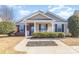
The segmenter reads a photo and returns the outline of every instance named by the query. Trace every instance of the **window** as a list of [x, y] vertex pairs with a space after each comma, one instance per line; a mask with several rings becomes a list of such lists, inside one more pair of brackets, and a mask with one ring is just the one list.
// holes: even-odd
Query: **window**
[[58, 27], [57, 32], [62, 32], [62, 30], [63, 29], [59, 28]]
[[64, 32], [64, 24], [58, 24], [60, 25], [55, 24], [55, 32]]
[[26, 26], [22, 25], [19, 25], [19, 28], [20, 32], [24, 32], [25, 29], [23, 28]]
[[31, 26], [31, 31], [33, 34], [34, 30], [34, 26]]
[[46, 26], [42, 25], [41, 26], [41, 32], [45, 32], [46, 30]]
[[48, 28], [47, 24], [45, 25], [43, 25], [39, 24], [39, 31], [42, 32], [46, 32], [47, 30], [47, 26]]

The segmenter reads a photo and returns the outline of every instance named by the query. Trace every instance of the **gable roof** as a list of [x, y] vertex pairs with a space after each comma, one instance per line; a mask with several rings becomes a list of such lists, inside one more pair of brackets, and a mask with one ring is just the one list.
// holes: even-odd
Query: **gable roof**
[[49, 11], [45, 13], [47, 15], [52, 18], [53, 18], [57, 21], [65, 21], [65, 19]]
[[39, 14], [45, 15], [43, 16], [50, 18], [48, 19], [53, 19], [57, 21], [65, 21], [65, 19], [53, 13], [48, 11], [47, 13], [46, 11], [46, 13], [40, 10], [39, 10], [31, 14], [29, 14], [29, 15], [22, 18], [21, 19], [21, 20], [16, 23], [26, 20], [27, 19], [28, 19], [34, 15]]
[[28, 19], [39, 14], [43, 15], [43, 16], [47, 17], [47, 18], [52, 20], [52, 18], [47, 15], [43, 12], [39, 10], [40, 11], [38, 11], [33, 14], [32, 14], [28, 17], [26, 18]]

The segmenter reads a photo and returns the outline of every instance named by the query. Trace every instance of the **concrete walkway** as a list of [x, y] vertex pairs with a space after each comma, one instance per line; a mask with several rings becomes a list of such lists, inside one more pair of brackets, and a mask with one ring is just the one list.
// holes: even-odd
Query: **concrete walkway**
[[69, 46], [76, 51], [78, 54], [79, 52], [79, 46]]
[[[16, 45], [15, 50], [18, 50], [18, 51], [27, 51], [28, 54], [63, 54], [64, 53], [64, 54], [71, 54], [71, 53], [73, 54], [73, 53], [79, 53], [79, 50], [78, 49], [79, 49], [79, 46], [78, 49], [76, 50], [76, 48], [75, 47], [70, 47], [70, 46], [65, 45], [64, 43], [61, 42], [60, 40], [54, 40], [54, 39], [50, 40], [49, 39], [44, 39], [44, 40], [37, 39], [37, 40], [35, 39], [35, 40], [34, 39], [32, 40], [32, 39], [28, 39], [29, 40], [25, 39], [17, 45]], [[28, 41], [53, 41], [56, 42], [56, 44], [58, 44], [58, 46], [37, 46], [36, 47], [34, 46], [34, 47], [28, 47], [26, 45]], [[78, 51], [77, 50], [78, 50]]]

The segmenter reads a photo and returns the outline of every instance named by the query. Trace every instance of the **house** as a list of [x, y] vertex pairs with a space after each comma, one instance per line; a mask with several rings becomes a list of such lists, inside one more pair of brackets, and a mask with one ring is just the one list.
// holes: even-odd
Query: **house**
[[18, 35], [22, 35], [26, 34], [26, 37], [28, 35], [32, 35], [33, 32], [64, 32], [66, 35], [68, 32], [67, 21], [61, 17], [51, 12], [47, 11], [46, 13], [42, 11], [39, 10], [39, 11], [33, 13], [27, 16], [22, 18], [22, 20], [21, 20], [16, 23], [17, 29], [16, 34]]

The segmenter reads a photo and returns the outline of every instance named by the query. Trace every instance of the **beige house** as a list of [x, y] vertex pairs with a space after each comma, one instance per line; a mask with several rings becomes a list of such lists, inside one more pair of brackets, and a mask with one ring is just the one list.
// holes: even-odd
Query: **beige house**
[[66, 35], [68, 32], [67, 21], [62, 18], [59, 16], [53, 13], [48, 11], [48, 12], [45, 13], [45, 12], [39, 10], [39, 11], [33, 13], [23, 18], [21, 18], [23, 19], [16, 23], [17, 25], [17, 32], [20, 36], [20, 34], [23, 35], [25, 34], [26, 36], [29, 35], [30, 35], [34, 32], [64, 32]]

